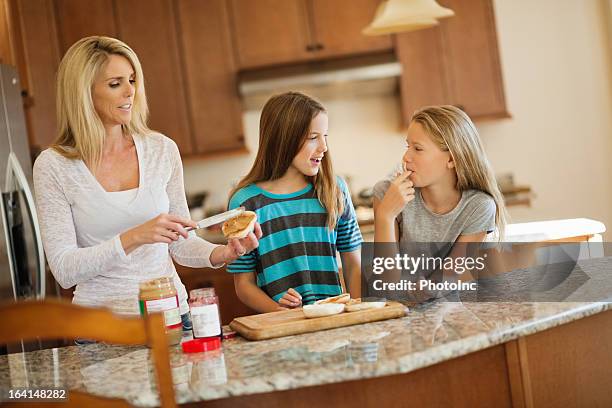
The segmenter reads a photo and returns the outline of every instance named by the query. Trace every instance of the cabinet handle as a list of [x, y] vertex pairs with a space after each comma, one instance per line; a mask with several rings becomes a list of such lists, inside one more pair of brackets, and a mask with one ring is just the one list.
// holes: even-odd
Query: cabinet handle
[[316, 50], [316, 44], [310, 44], [306, 46], [306, 51], [311, 52]]
[[319, 51], [324, 49], [324, 45], [322, 43], [318, 43], [314, 45], [315, 49], [315, 51]]

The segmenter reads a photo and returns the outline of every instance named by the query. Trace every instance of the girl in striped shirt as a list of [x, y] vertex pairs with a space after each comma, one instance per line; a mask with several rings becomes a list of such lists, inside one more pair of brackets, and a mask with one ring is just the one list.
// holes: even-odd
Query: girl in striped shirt
[[362, 239], [346, 182], [334, 175], [327, 145], [328, 115], [320, 103], [301, 93], [289, 92], [272, 97], [263, 108], [260, 121], [259, 149], [253, 167], [230, 194], [229, 209], [241, 206], [256, 213], [263, 233], [258, 249], [239, 258], [228, 266], [228, 271], [234, 274], [236, 293], [243, 303], [260, 312], [276, 311], [280, 308], [293, 308], [342, 293], [336, 255], [339, 251], [347, 286], [352, 297], [360, 297], [360, 252]]

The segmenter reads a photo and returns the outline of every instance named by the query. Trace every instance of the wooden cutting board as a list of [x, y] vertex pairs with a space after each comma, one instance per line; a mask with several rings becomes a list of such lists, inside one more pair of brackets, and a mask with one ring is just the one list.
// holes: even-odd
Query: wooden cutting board
[[262, 340], [311, 332], [395, 318], [404, 317], [406, 307], [400, 303], [391, 301], [383, 308], [351, 312], [345, 312], [334, 315], [309, 319], [305, 317], [301, 308], [291, 310], [267, 313], [236, 318], [230, 324], [230, 328], [250, 340]]

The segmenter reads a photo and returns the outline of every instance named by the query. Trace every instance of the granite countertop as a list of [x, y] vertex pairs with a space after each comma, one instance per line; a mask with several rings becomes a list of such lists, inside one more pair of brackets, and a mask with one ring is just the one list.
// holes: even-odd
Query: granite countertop
[[[581, 269], [591, 279], [564, 302], [450, 302], [439, 300], [413, 308], [402, 318], [252, 343], [240, 337], [224, 341], [221, 351], [188, 355], [182, 353], [178, 347], [172, 348], [171, 360], [178, 403], [182, 403], [281, 390], [409, 372], [611, 309], [612, 289], [608, 276], [612, 271], [612, 256], [580, 262]], [[134, 405], [151, 406], [158, 404], [153, 368], [147, 348], [93, 344], [0, 356], [0, 387], [66, 387], [104, 396], [125, 398]], [[583, 301], [585, 291], [599, 290], [599, 301]], [[588, 299], [594, 299], [591, 291]]]

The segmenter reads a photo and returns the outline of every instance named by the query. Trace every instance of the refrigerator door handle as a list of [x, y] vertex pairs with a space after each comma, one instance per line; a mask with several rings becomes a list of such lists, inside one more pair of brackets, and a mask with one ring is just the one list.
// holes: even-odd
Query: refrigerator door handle
[[2, 221], [5, 241], [6, 245], [7, 257], [13, 292], [13, 297], [17, 300], [17, 284], [15, 276], [15, 266], [13, 262], [13, 258], [10, 254], [12, 250], [11, 245], [11, 238], [9, 233], [9, 229], [7, 211], [4, 203], [4, 199], [0, 198], [0, 212], [2, 217]]
[[30, 189], [28, 181], [16, 155], [12, 151], [9, 155], [9, 171], [12, 171], [18, 186], [23, 192], [26, 200], [26, 205], [29, 215], [34, 233], [36, 252], [37, 252], [38, 276], [37, 299], [44, 299], [46, 286], [45, 282], [46, 278], [45, 261], [41, 234], [33, 195]]

